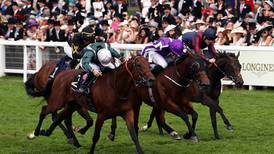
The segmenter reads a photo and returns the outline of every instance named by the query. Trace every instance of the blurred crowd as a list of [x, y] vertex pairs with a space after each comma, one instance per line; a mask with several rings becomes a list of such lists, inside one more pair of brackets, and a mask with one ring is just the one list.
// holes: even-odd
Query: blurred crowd
[[28, 40], [51, 41], [66, 41], [75, 33], [81, 32], [85, 27], [89, 27], [94, 35], [97, 42], [102, 41], [112, 43], [131, 43], [142, 44], [154, 41], [163, 36], [167, 36], [173, 38], [179, 38], [183, 33], [191, 31], [203, 31], [208, 27], [212, 27], [216, 28], [218, 36], [215, 43], [219, 45], [234, 45], [247, 46], [251, 45], [258, 46], [274, 46], [274, 33], [273, 29], [274, 19], [274, 8], [273, 1], [269, 0], [264, 1], [258, 0], [159, 0], [140, 0], [141, 10], [130, 14], [128, 10], [128, 2], [125, 0], [91, 0], [91, 10], [86, 10], [86, 0], [0, 0], [0, 38], [10, 40]]

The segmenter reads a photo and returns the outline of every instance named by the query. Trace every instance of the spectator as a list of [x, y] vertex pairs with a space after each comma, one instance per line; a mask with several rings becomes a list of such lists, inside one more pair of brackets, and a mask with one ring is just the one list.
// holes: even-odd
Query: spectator
[[255, 44], [258, 46], [271, 46], [272, 44], [271, 45], [272, 41], [272, 35], [271, 37], [272, 33], [271, 34], [273, 26], [274, 25], [265, 24], [262, 26], [260, 26], [257, 32], [257, 34], [256, 34], [259, 39], [257, 43]]
[[238, 10], [238, 18], [242, 20], [245, 18], [246, 14], [249, 14], [247, 13], [251, 12], [251, 7], [250, 6], [246, 4], [245, 0], [240, 0], [240, 4]]
[[5, 39], [14, 40], [15, 28], [16, 19], [14, 18], [9, 18], [8, 21], [7, 29], [3, 32]]
[[15, 29], [14, 35], [14, 39], [15, 41], [20, 40], [22, 40], [24, 37], [24, 33], [23, 24], [20, 20], [16, 20]]
[[217, 33], [217, 38], [215, 42], [215, 44], [220, 45], [229, 45], [229, 39], [226, 32], [224, 28], [220, 27], [222, 28], [218, 28]]
[[175, 1], [174, 7], [175, 6], [176, 6], [175, 10], [176, 8], [179, 15], [180, 14], [184, 16], [186, 16], [190, 14], [193, 6], [193, 0], [179, 0]]
[[198, 0], [194, 0], [193, 3], [193, 5], [192, 12], [191, 12], [194, 17], [198, 19], [201, 19], [202, 15], [202, 5], [200, 1]]
[[151, 6], [148, 11], [148, 19], [152, 20], [152, 19], [156, 22], [161, 23], [161, 19], [163, 12], [163, 6], [157, 2], [159, 1], [157, 0], [151, 0]]
[[149, 28], [147, 27], [141, 27], [138, 33], [135, 43], [138, 44], [147, 44], [149, 41]]
[[253, 45], [251, 44], [255, 43], [256, 39], [255, 41], [256, 37], [256, 20], [254, 19], [249, 19], [248, 21], [247, 28], [248, 34], [247, 32], [246, 38], [246, 42], [248, 46]]
[[246, 43], [244, 35], [246, 34], [246, 32], [242, 27], [238, 27], [234, 29], [231, 31], [232, 38], [232, 42], [231, 45], [240, 46], [244, 46], [246, 45], [245, 41]]
[[102, 17], [105, 10], [104, 9], [104, 4], [102, 0], [96, 0], [93, 2], [92, 3], [94, 15], [94, 17], [98, 19], [98, 18]]
[[169, 23], [167, 24], [171, 24], [175, 25], [176, 23], [176, 22], [173, 15], [171, 13], [171, 8], [169, 4], [166, 4], [164, 7], [164, 13], [162, 17], [162, 20], [165, 20]]
[[127, 5], [125, 1], [123, 0], [118, 0], [116, 1], [117, 3], [113, 6], [115, 10], [115, 11], [118, 15], [122, 16], [123, 11], [124, 12], [127, 12]]
[[53, 33], [53, 37], [52, 40], [58, 42], [65, 42], [67, 39], [65, 35], [65, 30], [62, 30], [60, 29], [61, 25], [60, 26], [60, 21], [55, 21], [54, 26], [54, 28], [52, 32]]
[[28, 24], [27, 35], [27, 39], [30, 40], [36, 40], [37, 38], [38, 26], [39, 26], [36, 20], [35, 19], [31, 19]]
[[160, 38], [157, 31], [159, 23], [156, 22], [152, 20], [153, 21], [150, 21], [148, 25], [149, 27], [150, 32], [149, 37], [149, 42], [152, 42], [159, 39]]

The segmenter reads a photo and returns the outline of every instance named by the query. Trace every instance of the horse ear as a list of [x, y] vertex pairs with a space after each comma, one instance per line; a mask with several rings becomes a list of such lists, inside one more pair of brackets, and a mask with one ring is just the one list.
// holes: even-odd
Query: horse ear
[[237, 60], [238, 59], [240, 55], [240, 50], [237, 54], [236, 58], [237, 56]]
[[130, 53], [130, 57], [133, 57], [131, 58], [135, 57], [135, 55], [131, 50]]

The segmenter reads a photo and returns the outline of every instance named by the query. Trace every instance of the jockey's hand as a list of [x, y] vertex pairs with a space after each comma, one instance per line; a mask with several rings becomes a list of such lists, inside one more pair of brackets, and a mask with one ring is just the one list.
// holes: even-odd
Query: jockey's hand
[[215, 61], [215, 58], [212, 58], [207, 61], [212, 64], [215, 63], [216, 59]]
[[92, 71], [94, 75], [95, 76], [97, 77], [102, 76], [102, 72], [98, 70], [95, 69]]

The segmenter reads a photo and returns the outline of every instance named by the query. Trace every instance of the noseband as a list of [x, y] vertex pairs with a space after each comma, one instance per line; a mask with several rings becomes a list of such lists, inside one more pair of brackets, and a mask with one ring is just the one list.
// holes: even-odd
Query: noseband
[[141, 85], [146, 86], [149, 81], [149, 79], [146, 79], [143, 74], [141, 70], [137, 68], [136, 63], [136, 61], [138, 57], [137, 56], [134, 60], [133, 65], [134, 70], [138, 73], [138, 78], [140, 79], [135, 79], [133, 75], [133, 74], [128, 67], [128, 60], [125, 61], [125, 66], [128, 73], [133, 80], [134, 83], [137, 87]]

